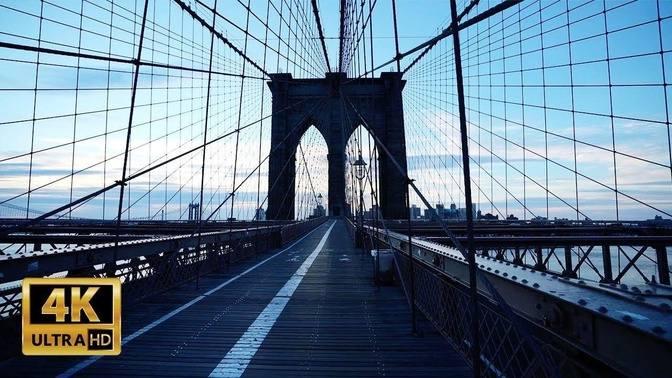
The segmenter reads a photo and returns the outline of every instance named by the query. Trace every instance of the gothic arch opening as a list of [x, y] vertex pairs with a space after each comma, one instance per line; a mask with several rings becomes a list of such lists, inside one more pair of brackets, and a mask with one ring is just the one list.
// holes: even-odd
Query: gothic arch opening
[[295, 196], [294, 201], [294, 219], [298, 220], [302, 220], [326, 215], [326, 209], [328, 209], [328, 182], [328, 148], [325, 139], [317, 128], [311, 124], [303, 134], [297, 144], [295, 155], [296, 166], [295, 170], [294, 189]]
[[364, 126], [360, 125], [353, 129], [346, 144], [345, 151], [346, 158], [345, 169], [345, 194], [349, 213], [355, 216], [359, 217], [361, 211], [361, 216], [365, 219], [374, 219], [378, 210], [379, 169], [378, 152], [374, 138]]
[[[326, 141], [328, 149], [328, 198], [327, 215], [341, 216], [350, 214], [350, 206], [345, 194], [347, 157], [346, 152], [347, 140], [351, 135], [343, 130], [361, 115], [375, 131], [375, 135], [386, 148], [385, 157], [378, 153], [377, 166], [380, 173], [378, 177], [378, 201], [382, 215], [385, 219], [405, 219], [407, 211], [405, 204], [407, 185], [405, 180], [406, 156], [401, 92], [405, 82], [399, 73], [383, 73], [379, 79], [358, 79], [347, 81], [344, 73], [326, 74], [324, 79], [294, 79], [288, 74], [271, 74], [269, 85], [273, 95], [273, 110], [271, 138], [271, 153], [269, 159], [269, 190], [268, 211], [270, 219], [294, 219], [295, 205], [292, 201], [295, 197], [295, 154], [301, 132], [296, 128], [308, 124], [315, 124]], [[348, 101], [356, 112], [344, 108], [344, 96]], [[364, 129], [357, 140], [364, 141]], [[289, 168], [283, 168], [289, 160]]]

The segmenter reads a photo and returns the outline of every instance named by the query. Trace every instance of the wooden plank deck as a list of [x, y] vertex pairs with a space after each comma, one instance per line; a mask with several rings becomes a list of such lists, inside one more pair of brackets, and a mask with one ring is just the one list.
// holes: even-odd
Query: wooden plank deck
[[[421, 338], [410, 335], [409, 308], [400, 287], [374, 287], [371, 277], [371, 260], [353, 246], [342, 221], [328, 221], [290, 248], [261, 255], [233, 267], [228, 272], [211, 274], [201, 279], [199, 288], [188, 284], [123, 309], [123, 333], [125, 342], [120, 356], [99, 358], [39, 357], [20, 357], [0, 364], [2, 376], [52, 376], [67, 372], [85, 376], [207, 376], [215, 372], [248, 377], [259, 376], [359, 376], [451, 376], [471, 376], [470, 370], [462, 359], [424, 320], [420, 320]], [[225, 361], [234, 362], [235, 370], [214, 370]], [[334, 222], [333, 228], [318, 252], [319, 243]], [[306, 275], [296, 273], [308, 264]], [[286, 304], [281, 308], [272, 304], [278, 301]], [[299, 282], [290, 294], [287, 288]]]

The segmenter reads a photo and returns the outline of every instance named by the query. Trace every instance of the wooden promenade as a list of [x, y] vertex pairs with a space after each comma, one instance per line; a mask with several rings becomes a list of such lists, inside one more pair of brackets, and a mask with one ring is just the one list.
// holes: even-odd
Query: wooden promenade
[[410, 335], [409, 307], [400, 287], [377, 287], [373, 285], [371, 259], [354, 247], [343, 221], [330, 220], [294, 244], [233, 266], [226, 272], [214, 273], [201, 278], [198, 288], [190, 283], [138, 303], [123, 307], [123, 343], [121, 356], [96, 358], [48, 357], [21, 357], [1, 363], [2, 376], [52, 376], [59, 375], [98, 376], [241, 376], [278, 377], [317, 376], [323, 377], [368, 376], [405, 377], [422, 376], [451, 377], [472, 376], [469, 368], [461, 358], [424, 320], [420, 320], [421, 337]]

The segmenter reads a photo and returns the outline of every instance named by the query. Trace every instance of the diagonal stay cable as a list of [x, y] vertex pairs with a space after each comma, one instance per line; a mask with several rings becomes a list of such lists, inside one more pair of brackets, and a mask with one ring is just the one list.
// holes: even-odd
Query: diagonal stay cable
[[[413, 54], [450, 36], [453, 34], [452, 28], [448, 27], [434, 37], [416, 46], [405, 52], [401, 52], [387, 61], [368, 71], [363, 73], [357, 77], [350, 80], [350, 81], [355, 80], [378, 70], [388, 65], [397, 61], [400, 61], [406, 57]], [[457, 28], [458, 32], [503, 11], [523, 1], [521, 0], [503, 0], [502, 2], [483, 12], [460, 24]]]
[[[432, 48], [440, 41], [438, 40], [429, 45], [401, 72], [404, 74], [412, 68], [416, 64], [427, 55]], [[458, 23], [469, 13], [474, 6], [478, 5], [480, 0], [472, 0], [465, 8], [457, 18]], [[454, 28], [452, 22], [448, 29]], [[452, 29], [451, 32], [452, 35]]]
[[69, 208], [92, 199], [99, 195], [119, 186], [125, 184], [134, 179], [144, 175], [181, 158], [197, 151], [209, 145], [217, 142], [267, 119], [272, 117], [273, 115], [281, 113], [299, 105], [309, 99], [305, 99], [288, 106], [276, 112], [263, 117], [255, 121], [249, 123], [204, 143], [196, 146], [167, 160], [128, 176], [123, 180], [118, 180], [107, 186], [75, 200], [69, 203], [47, 212], [20, 225], [1, 230], [0, 235], [5, 236], [11, 233], [21, 231]]
[[[435, 210], [407, 173], [378, 137], [372, 130], [366, 120], [355, 105], [341, 91], [341, 95], [366, 127], [370, 130], [370, 133], [376, 144], [388, 157], [396, 168], [406, 179], [411, 187], [429, 211], [433, 218], [437, 220], [443, 231], [449, 238], [455, 247], [463, 256], [467, 262], [468, 253], [465, 247], [447, 226], [444, 220], [440, 218]], [[550, 368], [552, 365], [548, 356], [542, 352], [542, 349], [524, 326], [512, 309], [490, 281], [476, 265], [476, 273], [477, 277], [484, 285], [502, 311], [522, 337], [534, 352], [541, 363], [548, 376], [555, 376], [554, 371]]]
[[43, 53], [48, 54], [85, 59], [126, 64], [136, 64], [143, 66], [176, 70], [203, 73], [211, 73], [214, 75], [218, 75], [232, 77], [242, 77], [250, 79], [265, 80], [265, 77], [236, 74], [236, 73], [201, 69], [197, 68], [164, 63], [108, 56], [63, 50], [60, 50], [38, 46], [23, 45], [9, 42], [0, 41], [0, 48], [4, 48], [18, 50]]
[[303, 161], [306, 168], [308, 179], [314, 199], [315, 199], [316, 203], [318, 202], [316, 192], [314, 188], [313, 182], [311, 177], [310, 172], [307, 167], [308, 167], [308, 163], [306, 160], [305, 155], [300, 142], [299, 144], [299, 148], [301, 155]]
[[250, 58], [242, 51], [237, 47], [227, 38], [219, 32], [215, 30], [213, 26], [209, 24], [201, 17], [188, 5], [184, 1], [180, 0], [172, 0], [176, 3], [186, 12], [207, 29], [221, 41], [258, 70], [258, 71], [263, 73], [266, 77], [270, 77], [270, 74]]
[[[210, 220], [213, 215], [217, 213], [219, 210], [235, 193], [269, 158], [273, 152], [275, 152], [289, 137], [297, 129], [311, 116], [318, 107], [324, 105], [326, 100], [323, 98], [318, 101], [315, 104], [308, 112], [304, 113], [304, 115], [299, 122], [297, 122], [294, 126], [276, 146], [272, 148], [265, 158], [261, 160], [253, 170], [233, 189], [232, 193], [229, 193], [225, 199], [217, 206], [205, 220], [206, 221]], [[300, 102], [306, 101], [305, 99]]]
[[331, 66], [329, 61], [327, 49], [324, 36], [322, 25], [317, 4], [317, 0], [311, 0], [313, 12], [317, 25], [322, 48], [326, 62], [328, 71], [331, 72]]

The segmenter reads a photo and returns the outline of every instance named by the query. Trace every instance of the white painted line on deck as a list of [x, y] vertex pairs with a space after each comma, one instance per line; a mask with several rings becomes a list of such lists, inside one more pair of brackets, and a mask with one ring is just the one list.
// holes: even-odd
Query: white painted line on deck
[[[319, 228], [319, 226], [314, 229], [282, 250], [265, 259], [258, 263], [201, 295], [198, 296], [174, 310], [166, 314], [140, 329], [122, 339], [122, 346], [152, 329], [212, 294], [242, 277], [279, 255], [290, 249], [310, 235]], [[99, 360], [103, 356], [97, 355], [81, 361], [56, 377], [60, 378], [70, 377]]]
[[261, 345], [279, 317], [295, 291], [313, 263], [321, 251], [328, 237], [336, 222], [333, 222], [315, 249], [279, 291], [271, 301], [221, 361], [215, 369], [211, 372], [210, 377], [240, 377], [244, 372]]

